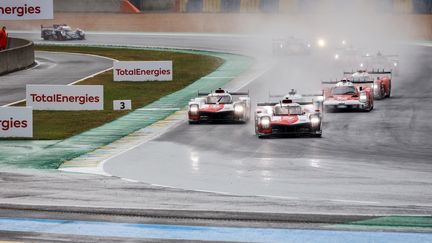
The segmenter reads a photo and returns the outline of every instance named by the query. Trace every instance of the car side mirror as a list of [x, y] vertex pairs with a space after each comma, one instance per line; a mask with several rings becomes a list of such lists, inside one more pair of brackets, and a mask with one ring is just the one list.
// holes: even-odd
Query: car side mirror
[[359, 89], [361, 92], [363, 89], [363, 87], [360, 86]]

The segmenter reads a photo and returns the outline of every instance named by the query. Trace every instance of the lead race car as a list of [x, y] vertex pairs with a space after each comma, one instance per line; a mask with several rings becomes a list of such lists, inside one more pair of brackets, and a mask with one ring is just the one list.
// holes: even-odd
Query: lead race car
[[278, 102], [258, 103], [255, 115], [255, 133], [260, 138], [272, 136], [289, 135], [308, 135], [316, 137], [322, 137], [322, 102], [323, 98], [321, 94], [317, 95], [298, 95], [294, 89], [289, 94], [285, 96]]
[[45, 26], [41, 25], [41, 38], [45, 40], [56, 40], [60, 41], [69, 40], [84, 40], [85, 38], [85, 33], [83, 30], [79, 29], [74, 30], [69, 26], [65, 24], [55, 24], [51, 26]]
[[198, 97], [190, 101], [188, 107], [188, 114], [189, 124], [194, 124], [202, 122], [222, 122], [245, 123], [250, 119], [250, 98], [248, 93], [244, 92], [228, 92], [220, 88], [213, 92], [207, 93], [202, 93], [198, 92]]
[[373, 94], [375, 99], [378, 99], [389, 98], [391, 95], [392, 71], [378, 70], [376, 70], [372, 69], [371, 71], [363, 70], [359, 70], [355, 72], [344, 72], [344, 75], [350, 75], [350, 79], [354, 81], [370, 80], [374, 80], [373, 89]]
[[339, 110], [350, 110], [369, 111], [373, 110], [374, 105], [373, 86], [374, 80], [350, 80], [344, 79], [340, 81], [323, 81], [322, 84], [325, 85], [333, 85], [333, 87], [324, 87], [324, 99], [323, 106], [326, 111]]

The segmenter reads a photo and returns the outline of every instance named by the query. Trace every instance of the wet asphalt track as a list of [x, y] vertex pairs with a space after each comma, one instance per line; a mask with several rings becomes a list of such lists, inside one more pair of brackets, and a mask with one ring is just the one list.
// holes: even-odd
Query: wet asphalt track
[[36, 57], [37, 65], [30, 69], [5, 75], [0, 77], [0, 106], [5, 105], [20, 100], [25, 99], [25, 94], [26, 84], [68, 84], [108, 68], [112, 67], [112, 60], [95, 56], [79, 55], [42, 52], [36, 52]]
[[[252, 123], [245, 125], [208, 125], [190, 126], [184, 123], [154, 141], [145, 144], [109, 161], [105, 166], [106, 171], [114, 175], [155, 184], [191, 189], [217, 191], [243, 195], [265, 195], [296, 199], [319, 199], [345, 203], [382, 206], [404, 205], [431, 206], [432, 167], [430, 160], [432, 153], [431, 99], [432, 81], [429, 74], [432, 69], [432, 51], [423, 47], [405, 47], [401, 59], [402, 67], [401, 76], [394, 79], [392, 99], [376, 102], [374, 111], [370, 113], [340, 113], [326, 114], [323, 139], [303, 138], [273, 139], [258, 140], [254, 137]], [[309, 92], [319, 86], [319, 80], [336, 74], [322, 56], [287, 58], [282, 60], [279, 66], [248, 85], [253, 103], [265, 100], [268, 92], [297, 88], [301, 91]], [[115, 36], [89, 35], [87, 43], [126, 44], [188, 47], [245, 52], [245, 39], [229, 38], [223, 41], [213, 37], [166, 37], [133, 35], [129, 36]]]

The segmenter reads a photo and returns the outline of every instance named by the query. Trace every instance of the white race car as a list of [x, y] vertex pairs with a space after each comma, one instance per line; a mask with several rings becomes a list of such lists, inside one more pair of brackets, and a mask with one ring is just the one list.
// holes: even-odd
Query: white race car
[[188, 117], [190, 125], [202, 122], [235, 122], [246, 123], [250, 117], [250, 98], [248, 93], [242, 92], [234, 92], [230, 93], [222, 89], [219, 89], [210, 93], [198, 93], [199, 97], [190, 101], [188, 107]]
[[255, 133], [259, 138], [272, 136], [289, 135], [306, 135], [318, 137], [321, 137], [322, 133], [322, 102], [323, 98], [322, 95], [298, 95], [293, 89], [291, 92], [278, 102], [258, 103], [255, 115]]

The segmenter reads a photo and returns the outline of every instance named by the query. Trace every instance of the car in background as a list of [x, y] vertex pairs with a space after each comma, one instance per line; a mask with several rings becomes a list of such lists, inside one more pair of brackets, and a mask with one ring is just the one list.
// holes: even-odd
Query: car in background
[[362, 59], [363, 61], [361, 51], [351, 45], [347, 46], [344, 46], [335, 48], [333, 58], [333, 62], [337, 68], [346, 69], [356, 69], [361, 67]]
[[368, 53], [367, 54], [363, 56], [362, 67], [369, 69], [375, 68], [376, 69], [380, 69], [391, 70], [392, 72], [395, 76], [399, 76], [400, 72], [400, 65], [399, 56], [394, 54], [390, 55], [385, 55], [380, 52], [378, 52], [374, 55], [372, 55]]
[[274, 38], [272, 41], [272, 51], [273, 55], [277, 56], [298, 55], [305, 55], [310, 54], [311, 49], [311, 45], [305, 42], [304, 40], [297, 38], [290, 36], [292, 37], [282, 38]]
[[74, 30], [69, 26], [65, 24], [55, 24], [51, 26], [45, 26], [41, 25], [41, 38], [45, 40], [55, 40], [59, 41], [72, 40], [84, 40], [85, 38], [85, 33], [83, 30], [79, 29], [78, 28]]
[[377, 70], [372, 69], [371, 71], [363, 70], [359, 70], [355, 72], [344, 72], [344, 75], [349, 75], [349, 79], [356, 81], [374, 80], [373, 89], [374, 99], [378, 99], [389, 98], [391, 95], [392, 72], [393, 71]]
[[374, 106], [373, 83], [375, 82], [372, 80], [360, 80], [356, 81], [344, 79], [340, 81], [323, 81], [322, 84], [326, 86], [330, 85], [333, 87], [324, 87], [324, 100], [323, 105], [325, 111], [344, 110], [348, 110], [369, 111], [373, 110]]
[[259, 138], [275, 136], [291, 136], [306, 135], [316, 137], [322, 137], [322, 95], [298, 95], [293, 89], [291, 92], [278, 102], [274, 102], [258, 103], [255, 114], [255, 133]]
[[213, 92], [207, 93], [202, 93], [198, 92], [198, 97], [190, 101], [188, 105], [188, 116], [189, 124], [194, 124], [204, 122], [221, 122], [242, 123], [246, 123], [250, 117], [250, 98], [248, 92], [229, 92], [219, 88]]

